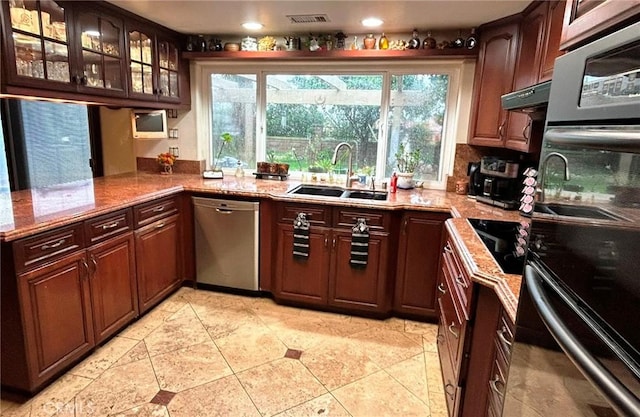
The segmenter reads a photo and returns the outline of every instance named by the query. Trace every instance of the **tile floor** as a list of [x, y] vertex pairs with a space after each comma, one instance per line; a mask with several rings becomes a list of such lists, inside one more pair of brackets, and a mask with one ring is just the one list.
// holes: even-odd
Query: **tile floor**
[[268, 299], [246, 297], [182, 288], [152, 311], [131, 325], [24, 405], [2, 399], [0, 415], [8, 417], [71, 416], [143, 416], [147, 417], [252, 416], [447, 416], [435, 339], [437, 330], [435, 325], [394, 318], [382, 321], [280, 306]]

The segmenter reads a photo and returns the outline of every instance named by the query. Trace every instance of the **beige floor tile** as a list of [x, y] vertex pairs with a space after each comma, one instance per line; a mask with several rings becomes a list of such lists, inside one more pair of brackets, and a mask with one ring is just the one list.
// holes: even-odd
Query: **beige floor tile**
[[66, 374], [37, 395], [31, 401], [31, 417], [49, 417], [53, 415], [67, 415], [74, 416], [74, 411], [73, 400], [75, 396], [92, 383], [92, 379], [80, 376], [70, 374]]
[[436, 353], [437, 351], [437, 341], [438, 329], [437, 325], [432, 325], [434, 326], [427, 331], [422, 333], [423, 343], [423, 348], [425, 352], [429, 352]]
[[385, 369], [388, 374], [389, 374], [407, 389], [426, 404], [429, 404], [429, 393], [428, 388], [424, 354], [419, 354], [407, 360], [400, 362]]
[[249, 325], [262, 325], [264, 324], [258, 316], [251, 310], [243, 305], [237, 305], [224, 307], [218, 306], [211, 306], [204, 304], [200, 304], [191, 306], [213, 340], [228, 336], [235, 332], [242, 327]]
[[329, 321], [304, 317], [301, 316], [291, 320], [275, 322], [267, 325], [288, 348], [300, 350], [307, 350], [322, 343], [326, 343], [331, 339], [339, 337], [342, 329], [337, 325]]
[[198, 417], [202, 416], [211, 417], [260, 417], [260, 414], [243, 388], [235, 375], [233, 375], [178, 393], [171, 401], [167, 407], [170, 413], [171, 417]]
[[100, 374], [113, 365], [137, 344], [138, 340], [122, 337], [115, 337], [103, 346], [97, 349], [93, 354], [71, 370], [71, 374], [77, 375], [93, 379], [97, 378]]
[[346, 417], [350, 417], [350, 415], [338, 401], [330, 394], [325, 394], [321, 396], [285, 411], [274, 416], [277, 417]]
[[138, 341], [134, 347], [127, 352], [117, 361], [111, 367], [121, 366], [133, 362], [140, 360], [149, 358], [149, 354], [147, 350], [146, 345], [144, 341]]
[[441, 392], [430, 392], [429, 404], [431, 413], [429, 417], [448, 417], [449, 415], [444, 394]]
[[158, 393], [159, 388], [150, 360], [142, 360], [109, 369], [75, 397], [76, 416], [103, 416], [128, 410], [134, 407], [146, 404]]
[[234, 372], [238, 372], [284, 357], [287, 347], [264, 325], [253, 325], [249, 326], [243, 326], [228, 336], [214, 340], [220, 351], [231, 367]]
[[147, 335], [144, 339], [149, 355], [152, 356], [169, 352], [204, 342], [210, 340], [208, 333], [189, 305], [187, 305], [168, 318], [157, 328]]
[[231, 370], [213, 342], [209, 341], [160, 355], [154, 356], [151, 359], [160, 389], [176, 393], [232, 374]]
[[349, 319], [354, 323], [363, 324], [371, 328], [379, 328], [389, 330], [393, 330], [403, 332], [405, 325], [405, 320], [403, 319], [393, 317], [383, 320], [373, 319], [354, 316]]
[[412, 333], [424, 335], [425, 334], [432, 334], [434, 331], [437, 332], [437, 324], [433, 323], [428, 323], [409, 320], [405, 320], [405, 324], [404, 331], [407, 333]]
[[145, 314], [145, 315], [131, 324], [121, 332], [120, 331], [119, 336], [140, 340], [144, 339], [151, 332], [163, 324], [165, 320], [173, 314], [171, 311], [167, 311], [157, 308]]
[[405, 360], [423, 352], [422, 343], [422, 337], [418, 335], [405, 334], [398, 331], [379, 328], [372, 328], [349, 336], [349, 339], [356, 341], [372, 360], [380, 367], [384, 368], [401, 361]]
[[433, 352], [425, 352], [425, 365], [427, 376], [427, 381], [428, 389], [430, 394], [437, 393], [444, 393], [443, 387], [442, 376], [440, 364], [438, 354]]
[[239, 380], [260, 412], [264, 416], [271, 416], [326, 393], [328, 392], [307, 369], [297, 360], [283, 358], [237, 374]]
[[303, 353], [300, 359], [303, 364], [318, 378], [327, 389], [332, 390], [378, 371], [381, 369], [355, 341], [336, 339], [338, 340], [319, 345]]
[[31, 413], [31, 402], [20, 403], [2, 399], [0, 402], [0, 415], [4, 417], [29, 417]]
[[273, 300], [266, 298], [255, 298], [257, 299], [252, 299], [247, 302], [247, 306], [266, 324], [271, 324], [280, 321], [284, 321], [299, 317], [302, 310], [297, 308], [279, 305], [275, 304]]
[[429, 407], [421, 401], [385, 372], [381, 371], [331, 392], [350, 414], [355, 417], [386, 416], [429, 416]]
[[109, 415], [109, 417], [170, 417], [167, 408], [164, 406], [156, 404], [146, 404], [144, 405], [135, 407], [129, 410]]

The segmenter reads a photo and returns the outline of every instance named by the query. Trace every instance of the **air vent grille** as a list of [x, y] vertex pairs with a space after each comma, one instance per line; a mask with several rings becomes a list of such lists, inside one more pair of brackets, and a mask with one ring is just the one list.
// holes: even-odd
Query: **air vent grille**
[[330, 20], [326, 14], [311, 14], [307, 15], [287, 15], [287, 17], [291, 23], [323, 23], [330, 22]]

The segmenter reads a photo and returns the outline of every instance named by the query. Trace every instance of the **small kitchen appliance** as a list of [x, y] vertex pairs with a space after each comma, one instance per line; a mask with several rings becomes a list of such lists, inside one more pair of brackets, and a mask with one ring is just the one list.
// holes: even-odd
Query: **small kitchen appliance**
[[516, 209], [518, 205], [520, 183], [519, 178], [519, 163], [496, 157], [483, 157], [479, 163], [473, 163], [469, 164], [468, 171], [470, 178], [469, 195], [475, 196], [476, 200], [488, 204], [510, 210]]

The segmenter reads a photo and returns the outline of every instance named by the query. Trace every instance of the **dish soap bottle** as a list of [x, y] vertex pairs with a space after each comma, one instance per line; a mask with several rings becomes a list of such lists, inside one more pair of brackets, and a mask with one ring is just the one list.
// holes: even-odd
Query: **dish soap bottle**
[[235, 172], [235, 177], [241, 178], [244, 177], [244, 171], [242, 167], [242, 163], [240, 160], [237, 162], [237, 166]]

